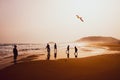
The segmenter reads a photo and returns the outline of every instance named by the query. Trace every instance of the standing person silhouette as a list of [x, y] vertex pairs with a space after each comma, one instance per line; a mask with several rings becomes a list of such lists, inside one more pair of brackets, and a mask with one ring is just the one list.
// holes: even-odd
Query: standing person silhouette
[[50, 58], [50, 46], [47, 42], [47, 44], [46, 48], [48, 53], [47, 56], [47, 60], [51, 59]]
[[18, 52], [17, 47], [18, 46], [14, 45], [13, 52], [14, 58], [13, 56], [14, 60], [14, 64], [16, 64], [17, 60]]
[[69, 58], [69, 46], [70, 48], [69, 44], [67, 47], [66, 54], [67, 54], [67, 58]]
[[57, 54], [57, 44], [55, 42], [54, 47], [54, 57], [56, 60]]
[[74, 47], [75, 51], [75, 53], [74, 54], [76, 59], [78, 55], [78, 50], [76, 46]]

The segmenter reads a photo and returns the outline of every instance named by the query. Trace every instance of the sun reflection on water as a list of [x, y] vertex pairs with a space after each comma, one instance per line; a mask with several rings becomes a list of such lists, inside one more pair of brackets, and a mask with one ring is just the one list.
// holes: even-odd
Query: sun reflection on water
[[[70, 50], [69, 55], [70, 53], [70, 58], [75, 58], [74, 51], [75, 53], [74, 47], [76, 46], [78, 49], [78, 58], [82, 58], [87, 57], [100, 55], [107, 54], [119, 53], [119, 51], [115, 51], [117, 52], [110, 50], [109, 51], [109, 47], [103, 46], [92, 46], [87, 43], [68, 43], [64, 44], [62, 45], [63, 44], [59, 44], [57, 54], [57, 59], [62, 59], [62, 58], [66, 59], [67, 57], [66, 51], [67, 45], [70, 45]], [[51, 58], [49, 59], [54, 60], [55, 60], [54, 57], [54, 49], [52, 46], [51, 51]], [[47, 53], [45, 50], [44, 53], [45, 55], [41, 57], [41, 55], [38, 60], [42, 59], [46, 59]]]

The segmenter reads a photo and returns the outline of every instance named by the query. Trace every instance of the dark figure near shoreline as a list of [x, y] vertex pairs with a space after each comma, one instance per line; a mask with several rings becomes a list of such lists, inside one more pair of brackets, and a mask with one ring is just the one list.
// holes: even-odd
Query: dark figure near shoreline
[[74, 47], [75, 51], [75, 53], [74, 54], [76, 59], [78, 55], [78, 50], [76, 46]]
[[55, 42], [54, 49], [54, 57], [56, 60], [57, 54], [57, 44]]
[[50, 58], [50, 46], [47, 42], [47, 44], [46, 48], [48, 53], [47, 56], [47, 60], [51, 59]]
[[69, 58], [69, 46], [70, 48], [69, 44], [67, 47], [66, 54], [67, 54], [67, 58]]
[[14, 58], [13, 56], [14, 60], [14, 64], [16, 64], [17, 60], [18, 52], [17, 47], [18, 46], [14, 45], [13, 52]]

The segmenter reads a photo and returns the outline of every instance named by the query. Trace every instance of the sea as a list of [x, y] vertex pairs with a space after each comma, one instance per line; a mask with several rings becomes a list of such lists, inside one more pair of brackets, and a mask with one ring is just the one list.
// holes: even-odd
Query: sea
[[[67, 43], [57, 43], [58, 51], [59, 56], [61, 56], [58, 58], [66, 58], [66, 54], [65, 54], [67, 46], [70, 45], [70, 50], [71, 58], [74, 58], [74, 47], [76, 46], [78, 49], [79, 57], [86, 57], [90, 56], [99, 55], [103, 54], [110, 53], [110, 51], [108, 47], [104, 46], [100, 47], [96, 46], [91, 46], [85, 43], [78, 43], [74, 42], [71, 42]], [[19, 55], [29, 54], [33, 55], [31, 54], [44, 54], [46, 53], [46, 49], [45, 49], [47, 44], [41, 43], [36, 44], [30, 43], [16, 43], [18, 44], [13, 43], [9, 44], [5, 43], [4, 44], [0, 44], [0, 60], [14, 56], [13, 55], [13, 49], [14, 45], [17, 45], [17, 50], [18, 48]], [[50, 46], [51, 50], [54, 50], [54, 43], [50, 43]]]
[[1, 59], [13, 56], [13, 51], [14, 45], [17, 45], [17, 50], [18, 48], [19, 55], [29, 54], [34, 52], [34, 53], [43, 51], [45, 48], [45, 44], [39, 44], [25, 43], [16, 44], [14, 43], [9, 44], [5, 43], [7, 44], [0, 44], [0, 59]]

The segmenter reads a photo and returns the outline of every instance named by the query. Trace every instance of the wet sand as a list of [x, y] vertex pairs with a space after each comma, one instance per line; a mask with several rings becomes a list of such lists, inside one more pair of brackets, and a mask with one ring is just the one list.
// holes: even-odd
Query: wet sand
[[[13, 56], [9, 56], [11, 57], [7, 57], [0, 60], [0, 70], [12, 65], [14, 65], [13, 60]], [[19, 55], [17, 59], [17, 62], [20, 63], [21, 61], [21, 59], [26, 59], [31, 56], [34, 56], [34, 54], [22, 54], [24, 55]], [[41, 58], [42, 56], [43, 55], [45, 54], [38, 54], [36, 55]]]
[[83, 58], [74, 59], [76, 58], [67, 59], [49, 60], [39, 60], [33, 61], [40, 55], [36, 55], [30, 56], [26, 58], [19, 60], [19, 63], [15, 64], [17, 65], [12, 65], [1, 70], [0, 71], [0, 79], [3, 80], [120, 80], [120, 54], [106, 54], [104, 55], [95, 56], [91, 57]]

